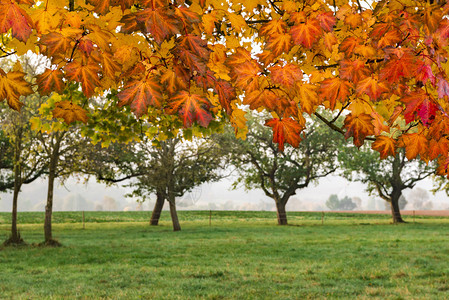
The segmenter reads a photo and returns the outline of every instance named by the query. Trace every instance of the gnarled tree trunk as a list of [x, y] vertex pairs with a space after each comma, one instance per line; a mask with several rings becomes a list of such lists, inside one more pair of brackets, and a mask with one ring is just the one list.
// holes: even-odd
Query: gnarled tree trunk
[[392, 197], [391, 200], [390, 204], [391, 206], [391, 210], [393, 223], [404, 223], [406, 222], [402, 219], [399, 206], [399, 197]]
[[277, 217], [278, 225], [287, 225], [287, 221], [286, 208], [285, 210], [286, 203], [285, 203], [281, 201], [276, 201]]
[[177, 213], [175, 201], [175, 197], [171, 196], [170, 196], [168, 201], [169, 203], [171, 219], [172, 219], [173, 229], [175, 231], [180, 231], [181, 229]]
[[156, 201], [152, 214], [150, 221], [150, 225], [157, 226], [160, 218], [160, 217], [164, 204], [165, 198], [163, 194], [164, 193], [158, 192], [156, 194]]

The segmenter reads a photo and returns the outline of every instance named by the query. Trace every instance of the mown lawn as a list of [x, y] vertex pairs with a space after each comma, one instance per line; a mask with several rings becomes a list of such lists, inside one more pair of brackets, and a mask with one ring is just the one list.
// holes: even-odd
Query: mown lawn
[[[100, 213], [88, 212], [86, 216], [86, 229], [82, 229], [80, 213], [55, 213], [54, 236], [65, 246], [58, 248], [41, 248], [33, 245], [19, 248], [0, 248], [0, 298], [28, 299], [45, 298], [95, 299], [100, 298], [129, 299], [147, 298], [160, 299], [325, 299], [371, 298], [384, 299], [449, 299], [449, 218], [419, 218], [415, 224], [391, 225], [388, 216], [359, 215], [349, 216], [326, 214], [323, 226], [320, 213], [298, 213], [289, 215], [292, 226], [276, 226], [273, 212], [214, 212], [209, 227], [209, 212], [180, 212], [182, 232], [172, 232], [168, 214], [164, 213], [160, 227], [150, 227], [147, 222], [150, 212]], [[43, 238], [41, 221], [42, 213], [21, 213], [21, 234], [29, 244], [41, 242]], [[0, 214], [0, 237], [7, 238], [9, 214]]]

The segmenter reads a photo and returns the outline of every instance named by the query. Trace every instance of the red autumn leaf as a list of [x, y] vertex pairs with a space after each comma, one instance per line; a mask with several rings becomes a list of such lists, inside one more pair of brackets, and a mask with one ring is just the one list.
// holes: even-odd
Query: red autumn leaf
[[166, 38], [171, 35], [178, 34], [181, 32], [178, 26], [179, 22], [177, 18], [175, 18], [173, 14], [170, 10], [163, 7], [160, 7], [156, 9], [148, 8], [136, 13], [136, 22], [143, 24], [143, 28], [145, 33], [150, 33], [156, 42], [160, 44]]
[[307, 22], [301, 23], [296, 25], [291, 28], [290, 33], [292, 35], [293, 41], [295, 44], [303, 46], [310, 49], [315, 41], [320, 38], [322, 33], [320, 25], [317, 19], [309, 19], [305, 21]]
[[62, 101], [55, 104], [55, 107], [52, 112], [54, 118], [63, 118], [65, 123], [70, 124], [76, 121], [80, 121], [84, 123], [87, 123], [88, 119], [87, 115], [87, 111], [78, 105], [74, 104], [70, 101]]
[[444, 78], [440, 77], [439, 76], [437, 86], [438, 96], [441, 100], [442, 99], [446, 96], [447, 98], [449, 95], [449, 84]]
[[186, 91], [182, 91], [169, 100], [169, 107], [167, 111], [172, 114], [174, 112], [178, 112], [182, 120], [185, 127], [190, 127], [195, 120], [200, 126], [207, 127], [213, 118], [209, 110], [211, 105], [207, 99], [200, 95], [195, 94], [191, 94]]
[[350, 36], [346, 38], [345, 38], [340, 45], [339, 50], [343, 52], [344, 52], [347, 57], [351, 56], [354, 52], [355, 48], [362, 44], [362, 40], [361, 39], [357, 37]]
[[63, 74], [60, 70], [56, 70], [46, 69], [45, 72], [37, 76], [37, 78], [38, 90], [41, 95], [47, 95], [54, 91], [60, 93], [64, 90], [65, 86], [65, 84], [63, 81]]
[[374, 127], [372, 123], [372, 117], [369, 115], [364, 113], [355, 115], [351, 114], [347, 115], [344, 122], [344, 125], [347, 130], [345, 134], [345, 138], [353, 137], [353, 143], [358, 147], [362, 146], [366, 137], [374, 133]]
[[243, 100], [243, 104], [249, 105], [251, 110], [252, 109], [257, 109], [261, 108], [274, 109], [276, 103], [279, 98], [274, 92], [268, 89], [265, 89], [261, 90], [255, 90], [247, 94]]
[[333, 13], [334, 12], [326, 12], [318, 15], [317, 18], [319, 22], [322, 29], [331, 32], [329, 31], [333, 31], [333, 25], [334, 27], [336, 23], [336, 19]]
[[22, 42], [26, 42], [31, 34], [33, 26], [34, 26], [32, 20], [26, 12], [18, 5], [13, 1], [2, 1], [0, 4], [0, 34], [7, 33], [11, 29], [12, 36]]
[[370, 71], [366, 68], [365, 63], [364, 61], [358, 59], [354, 60], [350, 60], [346, 59], [340, 62], [340, 76], [342, 79], [346, 79], [350, 81], [354, 82], [354, 84], [357, 84], [360, 79], [367, 77], [370, 73]]
[[294, 120], [290, 118], [279, 119], [277, 118], [266, 120], [265, 125], [271, 127], [273, 131], [273, 142], [278, 143], [278, 147], [280, 151], [284, 151], [284, 144], [288, 143], [294, 147], [298, 147], [299, 143], [301, 140], [300, 134], [303, 128], [301, 127], [299, 123]]
[[384, 159], [389, 156], [394, 156], [395, 154], [396, 143], [395, 140], [389, 137], [385, 136], [377, 136], [375, 141], [374, 141], [372, 145], [372, 149], [378, 151], [380, 154], [380, 159]]
[[406, 105], [406, 109], [404, 112], [404, 116], [407, 123], [411, 122], [418, 118], [419, 118], [424, 125], [428, 127], [432, 122], [434, 120], [437, 109], [436, 105], [433, 101], [428, 94], [427, 94], [422, 90], [418, 90], [418, 91], [409, 95], [401, 100]]
[[147, 112], [149, 106], [151, 105], [156, 107], [160, 107], [163, 99], [160, 88], [160, 84], [157, 79], [152, 77], [150, 77], [140, 80], [136, 80], [129, 82], [117, 96], [120, 99], [119, 106], [129, 105], [136, 116], [140, 117]]
[[236, 86], [249, 93], [250, 92], [259, 89], [259, 74], [261, 70], [260, 66], [254, 61], [247, 61], [239, 65], [236, 65], [232, 71], [233, 76], [233, 80], [236, 82]]
[[386, 80], [392, 83], [396, 83], [405, 77], [406, 78], [410, 77], [414, 75], [416, 71], [416, 67], [415, 58], [410, 52], [406, 51], [399, 57], [393, 56], [388, 62], [385, 66], [380, 73], [380, 77], [382, 80]]
[[214, 88], [218, 96], [222, 107], [228, 114], [232, 114], [231, 101], [235, 99], [236, 97], [235, 89], [231, 86], [229, 82], [223, 80], [219, 80], [215, 82]]

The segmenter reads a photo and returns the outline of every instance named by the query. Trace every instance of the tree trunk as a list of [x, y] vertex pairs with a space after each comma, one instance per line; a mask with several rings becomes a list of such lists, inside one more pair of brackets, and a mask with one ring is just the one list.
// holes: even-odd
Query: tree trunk
[[21, 151], [22, 131], [20, 128], [16, 137], [14, 155], [14, 187], [12, 208], [11, 225], [11, 237], [4, 244], [20, 244], [24, 242], [20, 237], [17, 227], [17, 219], [18, 197], [22, 184], [21, 163], [22, 165], [21, 158]]
[[390, 201], [392, 216], [393, 223], [404, 223], [406, 222], [402, 219], [399, 206], [399, 199], [401, 194], [397, 195], [395, 195], [391, 197], [391, 203]]
[[286, 204], [281, 201], [276, 201], [277, 217], [278, 225], [287, 225], [287, 217], [285, 208]]
[[181, 229], [176, 209], [176, 206], [174, 197], [170, 197], [169, 201], [170, 213], [173, 225], [173, 230], [176, 231], [180, 231]]
[[54, 183], [56, 176], [57, 168], [59, 157], [59, 152], [60, 140], [63, 137], [57, 136], [57, 140], [54, 146], [52, 154], [50, 159], [48, 183], [47, 200], [45, 210], [44, 231], [44, 235], [45, 239], [44, 244], [50, 246], [60, 246], [59, 242], [58, 242], [52, 238], [52, 211], [53, 203]]
[[157, 192], [156, 195], [157, 196], [156, 201], [152, 214], [150, 221], [150, 225], [157, 226], [160, 218], [161, 212], [163, 208], [165, 199], [164, 195], [161, 193]]

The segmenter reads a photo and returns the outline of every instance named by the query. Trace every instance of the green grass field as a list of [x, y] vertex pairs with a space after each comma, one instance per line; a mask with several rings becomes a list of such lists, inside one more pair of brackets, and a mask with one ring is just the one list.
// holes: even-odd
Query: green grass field
[[[17, 248], [0, 248], [0, 298], [12, 299], [96, 299], [101, 298], [126, 299], [309, 299], [449, 299], [449, 218], [422, 217], [403, 225], [391, 225], [389, 216], [327, 214], [321, 226], [321, 213], [289, 213], [290, 226], [275, 226], [275, 214], [271, 212], [213, 212], [211, 226], [209, 226], [209, 212], [180, 212], [182, 232], [172, 232], [168, 214], [164, 212], [160, 226], [148, 226], [149, 212], [86, 212], [86, 229], [82, 229], [81, 212], [56, 213], [54, 217], [54, 235], [64, 246], [59, 248], [43, 248], [33, 245], [43, 241], [43, 213], [19, 213], [21, 235], [31, 246]], [[6, 239], [9, 228], [9, 213], [0, 213], [0, 237]]]

